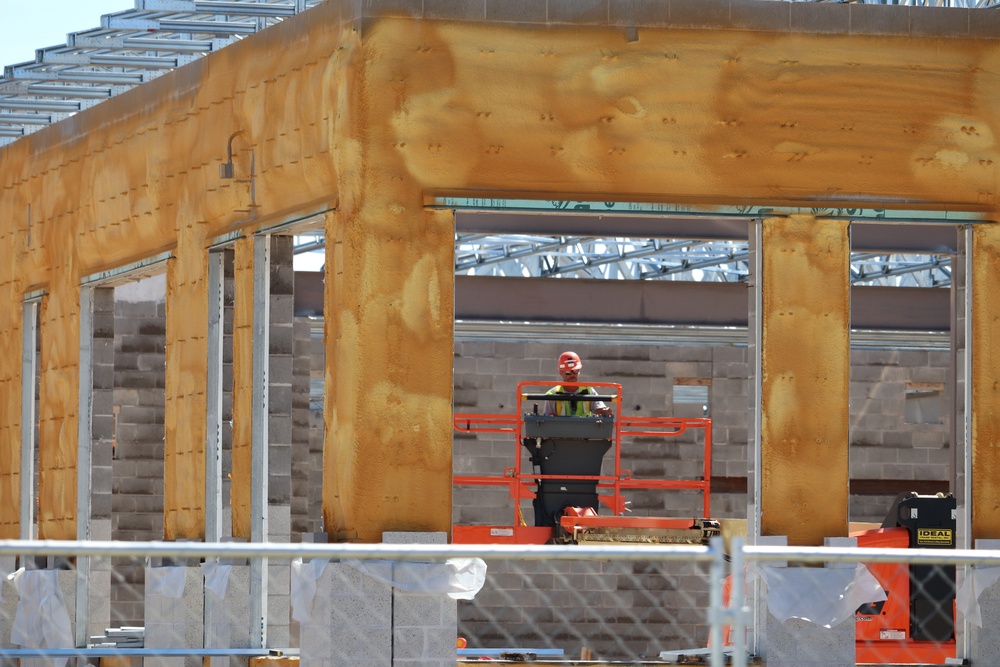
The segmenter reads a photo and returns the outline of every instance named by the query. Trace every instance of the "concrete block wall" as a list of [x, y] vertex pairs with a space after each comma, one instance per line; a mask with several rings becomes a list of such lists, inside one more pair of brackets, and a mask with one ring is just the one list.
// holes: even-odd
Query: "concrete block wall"
[[[91, 453], [89, 538], [95, 540], [112, 540], [113, 475], [113, 454], [115, 431], [114, 391], [115, 377], [115, 312], [114, 289], [100, 288], [94, 290], [93, 311], [92, 358], [93, 368], [92, 386]], [[88, 607], [86, 637], [102, 635], [111, 621], [111, 558], [92, 558], [85, 564], [89, 569]]]
[[831, 628], [824, 628], [797, 618], [792, 618], [781, 623], [772, 614], [767, 614], [767, 630], [768, 636], [766, 664], [776, 667], [852, 667], [856, 664], [855, 623], [853, 617]]
[[[392, 590], [390, 585], [366, 575], [343, 562], [328, 563], [317, 583], [317, 590], [310, 621], [302, 624], [300, 655], [303, 663], [316, 667], [340, 667], [347, 664], [359, 664], [371, 667], [392, 667]], [[369, 567], [382, 570], [382, 576], [389, 578], [391, 565], [370, 563]]]
[[459, 602], [459, 636], [467, 639], [470, 647], [562, 648], [568, 661], [578, 659], [584, 647], [592, 649], [596, 660], [629, 660], [658, 659], [659, 651], [705, 647], [708, 637], [704, 611], [708, 603], [707, 565], [688, 562], [626, 563], [621, 562], [508, 560], [488, 559], [486, 584], [474, 600]]
[[[205, 597], [206, 611], [206, 646], [217, 648], [252, 648], [252, 639], [248, 621], [251, 611], [249, 593], [250, 567], [245, 564], [233, 564], [229, 577], [225, 597], [221, 599], [211, 591], [206, 591]], [[210, 667], [247, 667], [248, 657], [230, 657], [211, 657]]]
[[[144, 599], [145, 647], [166, 648], [198, 648], [204, 646], [204, 589], [201, 569], [196, 566], [180, 566], [185, 572], [183, 591], [179, 598], [146, 588]], [[202, 659], [198, 657], [148, 657], [144, 659], [144, 667], [201, 667]], [[144, 578], [151, 580], [158, 574], [162, 576], [168, 568], [149, 568]]]
[[311, 514], [312, 504], [310, 478], [312, 459], [310, 400], [311, 366], [312, 343], [310, 321], [298, 318], [294, 323], [294, 340], [292, 389], [291, 495], [290, 499], [291, 509], [292, 535], [320, 532], [320, 526], [316, 525]]
[[[311, 397], [315, 402], [309, 412], [309, 459], [310, 463], [309, 478], [309, 532], [322, 532], [324, 528], [322, 514], [323, 451], [324, 445], [324, 419], [322, 407], [322, 395]], [[311, 343], [310, 362], [310, 372], [311, 384], [323, 387], [325, 372], [325, 350], [323, 340], [314, 338]]]
[[[455, 662], [455, 643], [457, 628], [457, 601], [445, 595], [432, 595], [416, 594], [392, 589], [392, 667], [452, 667]], [[383, 543], [392, 544], [447, 544], [448, 536], [444, 533], [412, 532], [384, 532]]]
[[[576, 342], [542, 343], [457, 340], [454, 347], [455, 413], [514, 413], [517, 383], [524, 380], [557, 380], [555, 361], [562, 350], [573, 349], [581, 355], [584, 366], [582, 381], [622, 383], [624, 415], [673, 416], [683, 407], [673, 405], [674, 385], [693, 379], [709, 380], [709, 415], [712, 419], [713, 477], [744, 477], [747, 473], [747, 446], [752, 407], [747, 348], [737, 346], [581, 344]], [[949, 380], [950, 354], [946, 351], [853, 350], [852, 354], [851, 409], [851, 479], [898, 480], [949, 480], [952, 455]], [[702, 457], [699, 441], [684, 438], [647, 440], [623, 443], [623, 466], [642, 476], [700, 477]], [[512, 466], [517, 446], [509, 436], [472, 436], [456, 432], [454, 440], [454, 473], [470, 475], [497, 474]], [[505, 489], [461, 487], [455, 490], [455, 523], [510, 523], [513, 511]], [[943, 385], [944, 418], [938, 423], [906, 423], [907, 388], [928, 385]], [[687, 511], [700, 505], [699, 493], [635, 494], [632, 507], [637, 514]], [[853, 521], [881, 521], [895, 494], [880, 495], [851, 497], [850, 514]], [[718, 518], [745, 517], [746, 494], [714, 492], [711, 513]], [[522, 503], [525, 516], [530, 516], [530, 505]], [[529, 471], [527, 459], [522, 457], [522, 468]]]
[[[737, 478], [746, 474], [750, 403], [748, 349], [734, 346], [684, 345], [677, 346], [514, 342], [456, 340], [454, 366], [456, 412], [514, 412], [517, 381], [555, 379], [555, 359], [563, 349], [575, 349], [584, 358], [584, 380], [621, 382], [626, 415], [673, 416], [684, 407], [674, 405], [674, 385], [692, 380], [709, 381], [709, 411], [713, 421], [713, 476]], [[163, 304], [152, 301], [116, 303], [114, 401], [117, 408], [113, 469], [112, 534], [114, 539], [159, 539], [162, 535]], [[948, 479], [951, 423], [911, 424], [904, 419], [907, 388], [914, 383], [948, 383], [949, 357], [946, 352], [857, 350], [852, 353], [851, 415], [852, 421], [851, 477], [879, 479]], [[311, 335], [312, 322], [302, 320], [278, 336], [281, 369], [272, 358], [272, 379], [287, 383], [272, 394], [272, 401], [289, 399], [283, 414], [272, 414], [272, 434], [288, 436], [284, 450], [272, 450], [271, 472], [287, 476], [271, 485], [271, 501], [278, 510], [270, 522], [294, 540], [300, 532], [321, 532], [322, 413], [305, 408], [309, 389], [306, 377], [323, 378], [323, 341]], [[643, 476], [673, 475], [695, 477], [701, 473], [700, 439], [686, 436], [673, 441], [642, 441], [627, 446], [622, 465]], [[455, 474], [499, 474], [520, 450], [509, 436], [473, 437], [455, 434]], [[460, 488], [455, 491], [455, 522], [510, 524], [514, 512], [505, 490]], [[112, 625], [142, 624], [141, 600], [133, 594], [142, 590], [142, 569], [118, 564], [115, 570]], [[634, 495], [633, 509], [639, 514], [690, 513], [700, 508], [700, 494], [690, 493]], [[890, 495], [852, 497], [851, 520], [880, 521], [892, 499]], [[711, 513], [719, 518], [745, 516], [746, 496], [741, 493], [715, 493]], [[476, 609], [478, 602], [461, 606], [463, 619], [509, 610]], [[231, 382], [231, 346], [226, 346], [227, 382]], [[275, 571], [272, 581], [280, 584], [288, 577]], [[523, 503], [524, 515], [530, 521], [530, 503]], [[284, 306], [279, 300], [272, 304], [278, 314]], [[224, 481], [229, 468], [224, 456]]]
[[[162, 300], [132, 301], [118, 298], [115, 305], [115, 370], [114, 401], [117, 411], [112, 467], [113, 481], [111, 527], [112, 539], [127, 541], [163, 539], [164, 408], [165, 402], [165, 306]], [[111, 623], [114, 627], [143, 625], [143, 565], [135, 559], [118, 559], [113, 561], [114, 577], [111, 594]]]
[[[457, 340], [455, 344], [455, 412], [515, 414], [517, 383], [526, 380], [557, 380], [556, 361], [561, 350], [574, 349], [583, 357], [582, 381], [622, 383], [623, 389], [623, 415], [674, 417], [673, 392], [675, 382], [696, 379], [708, 379], [713, 432], [713, 476], [746, 476], [747, 420], [749, 397], [745, 349], [728, 347], [555, 343], [517, 343]], [[623, 442], [622, 467], [648, 478], [668, 476], [686, 478], [701, 477], [704, 457], [702, 434], [693, 432], [673, 439], [634, 439]], [[459, 433], [455, 437], [455, 474], [500, 474], [504, 468], [512, 466], [518, 446], [509, 436], [471, 436]], [[505, 489], [462, 487], [455, 490], [455, 523], [510, 523], [512, 514]], [[672, 494], [637, 492], [632, 495], [632, 510], [638, 515], [653, 515], [668, 512], [701, 512], [700, 494], [689, 492]], [[745, 516], [745, 496], [737, 493], [735, 498], [713, 497], [713, 514], [720, 516]], [[530, 504], [522, 503], [522, 512], [530, 517]], [[530, 470], [528, 460], [522, 455], [522, 470]], [[610, 474], [609, 461], [605, 461], [604, 474]], [[714, 375], [717, 368], [721, 375], [717, 380]]]
[[[704, 579], [689, 577], [684, 586], [666, 583], [662, 575], [639, 577], [613, 573], [611, 564], [585, 574], [557, 563], [539, 564], [545, 571], [534, 571], [530, 563], [489, 562], [487, 586], [473, 601], [459, 603], [460, 635], [483, 646], [560, 646], [572, 657], [585, 645], [607, 660], [657, 656], [659, 651], [704, 646], [708, 637], [703, 615], [708, 591]], [[662, 346], [505, 342], [456, 340], [454, 361], [455, 413], [515, 413], [516, 386], [520, 380], [556, 380], [555, 361], [562, 350], [573, 349], [583, 357], [583, 381], [622, 383], [625, 415], [673, 416], [673, 387], [683, 379], [709, 379], [709, 414], [713, 423], [713, 477], [739, 477], [747, 475], [747, 444], [752, 406], [747, 348], [728, 346]], [[934, 424], [906, 423], [906, 389], [915, 384], [948, 384], [949, 353], [930, 351], [854, 350], [852, 354], [851, 411], [851, 475], [853, 479], [948, 480], [950, 475], [950, 424], [948, 418]], [[701, 449], [690, 441], [651, 440], [623, 445], [623, 466], [643, 475], [701, 476]], [[518, 446], [510, 436], [454, 434], [454, 468], [457, 475], [497, 475], [512, 465]], [[490, 487], [461, 487], [454, 492], [454, 522], [511, 525], [514, 508], [505, 491]], [[632, 494], [634, 514], [671, 515], [700, 507], [700, 494]], [[895, 494], [851, 496], [850, 516], [853, 521], [882, 521]], [[746, 494], [715, 492], [712, 498], [712, 515], [717, 518], [746, 517]], [[524, 517], [531, 523], [530, 503], [522, 502]], [[526, 458], [522, 458], [522, 470], [529, 470]]]
[[[852, 354], [852, 370], [850, 390], [851, 430], [850, 470], [852, 479], [931, 480], [950, 480], [952, 473], [952, 461], [954, 456], [953, 425], [951, 414], [952, 393], [950, 389], [950, 352], [937, 350], [854, 350]], [[933, 423], [908, 423], [906, 405], [908, 389], [914, 386], [939, 386], [943, 389], [938, 400], [942, 403], [941, 420]], [[881, 521], [896, 494], [853, 496], [851, 500], [851, 519], [857, 521]]]

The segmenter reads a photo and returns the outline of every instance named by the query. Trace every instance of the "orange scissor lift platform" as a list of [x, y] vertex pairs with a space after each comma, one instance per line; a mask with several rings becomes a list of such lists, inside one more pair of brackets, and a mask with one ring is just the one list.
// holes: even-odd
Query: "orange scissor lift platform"
[[[572, 391], [579, 385], [535, 381], [518, 383], [515, 414], [454, 414], [454, 429], [464, 433], [495, 433], [512, 435], [513, 466], [505, 468], [502, 475], [480, 476], [458, 475], [453, 478], [457, 486], [506, 486], [513, 501], [513, 522], [509, 525], [453, 525], [453, 542], [477, 544], [533, 544], [590, 542], [613, 543], [701, 543], [722, 532], [717, 521], [710, 519], [711, 419], [621, 416], [622, 390], [620, 383], [585, 383], [598, 392], [586, 400], [606, 402], [612, 410], [612, 416], [547, 416], [538, 406], [548, 401], [582, 401], [580, 394], [551, 395], [544, 392], [560, 385]], [[701, 479], [635, 479], [630, 470], [622, 469], [622, 440], [629, 438], [673, 438], [692, 431], [703, 432], [704, 460]], [[636, 490], [693, 490], [702, 492], [702, 516], [674, 517], [625, 516], [628, 502], [624, 492]], [[531, 499], [535, 510], [535, 525], [527, 525], [519, 506], [523, 499]], [[612, 474], [602, 475], [603, 461], [609, 451], [613, 462]], [[522, 446], [527, 450], [534, 470], [524, 471]], [[610, 515], [598, 514], [598, 505], [608, 508]]]

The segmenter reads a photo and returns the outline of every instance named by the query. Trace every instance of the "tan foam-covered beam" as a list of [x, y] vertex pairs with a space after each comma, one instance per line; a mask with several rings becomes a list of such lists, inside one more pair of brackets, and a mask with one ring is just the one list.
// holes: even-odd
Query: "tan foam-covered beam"
[[972, 331], [971, 444], [971, 495], [972, 499], [971, 544], [977, 539], [997, 539], [1000, 535], [1000, 439], [1000, 270], [1000, 225], [973, 229], [971, 255]]
[[411, 186], [408, 192], [396, 183], [386, 182], [356, 209], [342, 209], [327, 218], [327, 240], [325, 324], [327, 362], [325, 400], [326, 447], [324, 451], [323, 510], [325, 529], [340, 539], [380, 542], [383, 531], [451, 532], [451, 431], [453, 292], [453, 218], [448, 211], [424, 211], [419, 190]]
[[849, 222], [794, 215], [788, 218], [771, 218], [763, 220], [761, 260], [761, 449], [761, 535], [787, 535], [789, 544], [822, 546], [824, 537], [847, 536], [848, 524], [849, 467], [850, 290], [849, 271], [850, 255]]
[[[76, 539], [77, 462], [79, 389], [80, 291], [73, 277], [73, 266], [55, 267], [49, 293], [42, 302], [39, 333], [41, 341], [39, 391], [39, 426], [38, 523], [37, 538], [42, 539]], [[66, 241], [52, 238], [53, 243], [58, 244]]]
[[168, 262], [166, 300], [165, 409], [164, 512], [164, 537], [169, 540], [182, 539], [203, 539], [205, 530], [205, 456], [207, 425], [208, 293], [208, 254], [205, 248], [205, 226], [189, 221], [178, 229], [178, 245], [175, 257]]
[[[21, 478], [20, 470], [22, 413], [21, 400], [21, 374], [19, 369], [22, 356], [22, 335], [24, 323], [20, 317], [14, 316], [14, 312], [21, 309], [22, 292], [19, 281], [15, 279], [14, 262], [0, 262], [0, 311], [9, 311], [4, 323], [0, 330], [0, 359], [8, 360], [12, 363], [0, 362], [0, 434], [0, 507], [6, 508], [0, 514], [0, 539], [18, 539], [20, 535], [21, 498], [20, 494]], [[0, 248], [5, 245], [0, 231]], [[17, 361], [17, 368], [12, 362]]]

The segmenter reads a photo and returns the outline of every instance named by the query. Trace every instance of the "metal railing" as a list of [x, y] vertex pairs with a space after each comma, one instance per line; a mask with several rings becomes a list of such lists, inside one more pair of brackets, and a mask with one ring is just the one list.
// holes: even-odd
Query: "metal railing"
[[[264, 558], [273, 566], [286, 567], [295, 559], [351, 565], [362, 563], [443, 563], [461, 559], [481, 559], [488, 564], [482, 588], [471, 598], [455, 602], [455, 633], [468, 647], [447, 657], [461, 662], [465, 656], [517, 651], [542, 657], [589, 655], [605, 661], [658, 662], [699, 654], [715, 665], [745, 665], [755, 656], [774, 657], [779, 633], [806, 633], [801, 650], [809, 650], [808, 633], [847, 633], [847, 651], [855, 650], [855, 625], [863, 621], [871, 606], [847, 595], [873, 564], [926, 565], [958, 571], [954, 595], [943, 597], [939, 611], [954, 622], [952, 635], [928, 641], [906, 631], [901, 645], [916, 652], [933, 645], [952, 654], [949, 661], [969, 658], [971, 636], [995, 634], [994, 615], [975, 606], [980, 595], [990, 596], [1000, 568], [1000, 550], [911, 549], [745, 545], [738, 536], [727, 542], [715, 537], [709, 545], [457, 545], [435, 544], [329, 544], [0, 541], [0, 567], [52, 558], [72, 569], [79, 559], [171, 559], [188, 564], [250, 561]], [[16, 644], [10, 635], [24, 591], [12, 596], [5, 580], [0, 610], [0, 662], [17, 657], [119, 656], [246, 656], [297, 652], [298, 646], [207, 646], [121, 648]], [[808, 619], [794, 610], [799, 602], [816, 603], [809, 596], [847, 605], [847, 614], [826, 628], [821, 619]], [[395, 633], [393, 651], [400, 656], [411, 634]], [[364, 615], [345, 614], [338, 624], [365, 623]], [[375, 618], [379, 627], [394, 627], [399, 619]], [[195, 582], [195, 596], [209, 597], [208, 589]], [[842, 591], [828, 581], [849, 582]], [[911, 578], [910, 585], [919, 589], [921, 582]], [[448, 622], [439, 633], [450, 634]], [[784, 595], [783, 607], [774, 601]]]

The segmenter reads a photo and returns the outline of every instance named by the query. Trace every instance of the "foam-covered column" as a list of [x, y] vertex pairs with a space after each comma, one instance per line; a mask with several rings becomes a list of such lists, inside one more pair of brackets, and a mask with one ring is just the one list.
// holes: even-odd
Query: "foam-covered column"
[[849, 222], [804, 216], [765, 219], [762, 226], [760, 267], [761, 275], [754, 277], [760, 294], [761, 417], [760, 422], [761, 535], [787, 535], [789, 545], [822, 545], [825, 537], [847, 536], [849, 475], [848, 471], [850, 340]]
[[65, 262], [53, 267], [53, 279], [47, 296], [43, 301], [40, 315], [39, 444], [38, 539], [71, 540], [77, 538], [77, 477], [78, 457], [80, 326], [80, 291], [75, 260], [66, 248], [66, 239], [55, 236], [62, 233], [47, 229], [50, 243], [63, 250]]
[[971, 363], [975, 371], [971, 376], [970, 445], [971, 469], [972, 539], [1000, 539], [1000, 518], [995, 508], [1000, 504], [1000, 427], [1000, 273], [996, 269], [1000, 260], [1000, 229], [995, 225], [978, 225], [972, 231], [971, 251], [968, 256], [971, 305], [970, 322]]
[[325, 530], [335, 538], [379, 543], [384, 530], [450, 532], [451, 522], [451, 419], [453, 320], [453, 219], [450, 212], [423, 209], [420, 190], [405, 178], [383, 172], [365, 187], [365, 194], [327, 215], [326, 232], [325, 341], [326, 347], [323, 509]]
[[[34, 349], [37, 303], [21, 303], [19, 284], [12, 281], [10, 275], [14, 262], [3, 262], [6, 266], [0, 269], [0, 297], [5, 305], [0, 310], [0, 505], [8, 509], [0, 515], [0, 539], [28, 538], [33, 527], [20, 525], [27, 509], [21, 506], [26, 494], [22, 484], [26, 484], [28, 489], [32, 489], [33, 479], [23, 479], [23, 446], [30, 451], [33, 446], [33, 441], [25, 441], [25, 433], [33, 434], [34, 423], [23, 424], [25, 417], [34, 420], [34, 391], [27, 395], [25, 389], [34, 389], [34, 376], [24, 378], [25, 373], [34, 373], [37, 360]], [[0, 242], [10, 241], [11, 237], [0, 238]], [[33, 517], [33, 513], [27, 513], [27, 517]]]
[[164, 537], [169, 540], [182, 539], [203, 539], [205, 532], [205, 449], [206, 437], [208, 330], [208, 262], [203, 229], [197, 225], [185, 225], [179, 230], [177, 251], [168, 263], [166, 298], [166, 348], [164, 474]]

